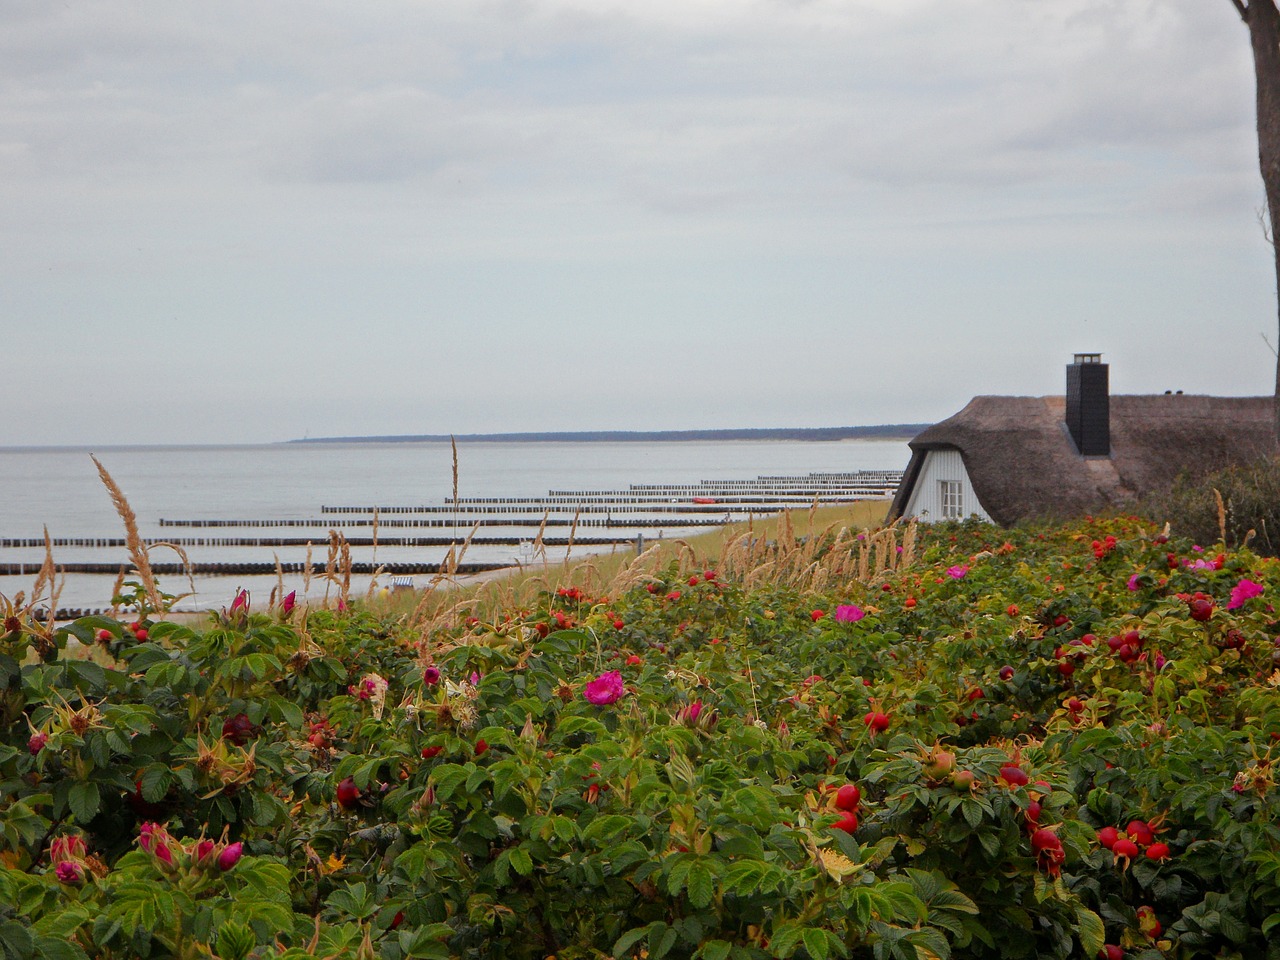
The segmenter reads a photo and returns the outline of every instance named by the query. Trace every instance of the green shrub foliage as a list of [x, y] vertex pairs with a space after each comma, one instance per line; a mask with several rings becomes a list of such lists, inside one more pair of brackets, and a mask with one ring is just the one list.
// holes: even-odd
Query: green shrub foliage
[[820, 594], [798, 592], [759, 575], [749, 588], [709, 570], [670, 569], [662, 580], [610, 598], [564, 588], [488, 623], [465, 620], [429, 636], [355, 609], [276, 617], [236, 609], [196, 630], [161, 620], [82, 619], [53, 631], [10, 615], [0, 641], [0, 954], [7, 958], [605, 958], [1031, 958], [1280, 956], [1280, 799], [1272, 763], [1280, 734], [1275, 612], [1280, 566], [1245, 549], [1217, 555], [1130, 517], [1009, 533], [978, 524], [938, 526], [923, 534], [919, 560], [872, 583], [829, 584]]

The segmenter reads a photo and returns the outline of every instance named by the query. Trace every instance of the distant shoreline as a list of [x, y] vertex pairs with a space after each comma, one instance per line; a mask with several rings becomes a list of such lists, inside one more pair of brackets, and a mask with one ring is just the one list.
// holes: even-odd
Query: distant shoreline
[[773, 428], [660, 431], [594, 431], [494, 433], [489, 434], [357, 436], [306, 438], [282, 441], [287, 444], [456, 442], [460, 443], [495, 442], [662, 442], [750, 440], [799, 441], [835, 441], [856, 439], [909, 440], [931, 424], [888, 424], [881, 425], [816, 428]]

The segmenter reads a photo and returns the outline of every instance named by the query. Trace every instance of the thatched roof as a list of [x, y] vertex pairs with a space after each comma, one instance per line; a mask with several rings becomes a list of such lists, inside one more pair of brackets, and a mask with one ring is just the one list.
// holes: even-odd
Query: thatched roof
[[913, 454], [890, 512], [897, 517], [906, 507], [928, 450], [958, 448], [980, 503], [997, 523], [1008, 526], [1030, 518], [1080, 515], [1122, 505], [1136, 496], [1167, 488], [1181, 472], [1199, 473], [1274, 453], [1274, 397], [1235, 398], [1181, 395], [1110, 396], [1111, 457], [1086, 459], [1078, 454], [1064, 423], [1064, 397], [976, 397], [958, 414], [923, 431], [909, 443]]

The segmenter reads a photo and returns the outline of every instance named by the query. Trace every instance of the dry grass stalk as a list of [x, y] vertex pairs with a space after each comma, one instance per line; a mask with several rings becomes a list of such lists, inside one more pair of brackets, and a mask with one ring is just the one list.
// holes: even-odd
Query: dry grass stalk
[[111, 609], [113, 614], [118, 613], [118, 605], [115, 598], [119, 596], [127, 574], [127, 567], [122, 565], [119, 570], [113, 585], [111, 593], [112, 600]]
[[433, 579], [422, 592], [417, 603], [408, 618], [407, 622], [411, 629], [418, 629], [427, 613], [438, 582]]
[[640, 583], [652, 580], [652, 575], [651, 571], [654, 560], [662, 548], [662, 544], [654, 544], [621, 568], [615, 575], [608, 588], [611, 593], [620, 594]]
[[366, 604], [371, 601], [376, 591], [378, 583], [378, 579], [385, 571], [385, 565], [375, 568], [365, 595]]
[[602, 585], [602, 577], [597, 566], [593, 562], [586, 560], [573, 569], [575, 573], [581, 572], [584, 591], [589, 595], [593, 595], [596, 591], [597, 586]]
[[328, 548], [323, 579], [326, 581], [324, 603], [328, 604], [330, 586], [334, 585], [337, 580], [337, 567], [339, 551], [339, 535], [337, 530], [331, 528], [329, 532]]
[[53, 588], [56, 571], [52, 554], [51, 541], [46, 524], [44, 528], [44, 539], [45, 553], [43, 561], [31, 591], [31, 602], [29, 606], [34, 606], [40, 599], [46, 587]]
[[478, 532], [480, 528], [480, 521], [477, 520], [465, 538], [458, 553], [454, 569], [455, 574], [463, 560], [475, 536]]
[[131, 559], [147, 594], [148, 600], [153, 610], [162, 610], [163, 606], [156, 581], [152, 572], [146, 548], [138, 532], [136, 517], [123, 492], [97, 458], [91, 455], [100, 477], [111, 497], [113, 504], [125, 527], [127, 545]]
[[453, 536], [456, 540], [457, 534], [459, 505], [458, 501], [459, 493], [459, 465], [456, 438], [450, 434], [452, 461], [452, 491], [453, 513]]
[[304, 596], [309, 590], [312, 574], [312, 542], [308, 540], [306, 547], [306, 551], [303, 569], [303, 590]]
[[898, 560], [898, 569], [910, 567], [914, 564], [917, 541], [918, 524], [916, 518], [912, 517], [909, 521], [903, 536], [903, 548]]
[[339, 600], [341, 606], [345, 607], [348, 601], [352, 571], [352, 558], [349, 545], [344, 535], [339, 532], [340, 555], [341, 590]]
[[700, 567], [696, 553], [692, 547], [686, 540], [678, 538], [672, 541], [677, 551], [677, 560], [679, 573], [683, 574]]
[[184, 572], [188, 579], [189, 592], [183, 596], [189, 596], [195, 593], [193, 566], [185, 550], [178, 544], [168, 541], [156, 541], [147, 546], [148, 551], [161, 547], [173, 550], [178, 556], [182, 562]]
[[567, 565], [572, 551], [578, 525], [582, 510], [581, 505], [579, 505], [573, 518], [568, 538], [566, 552], [564, 560]]
[[432, 582], [436, 584], [443, 582], [450, 579], [452, 570], [456, 568], [456, 556], [455, 545], [451, 544], [445, 556], [441, 562], [436, 573], [433, 577]]
[[779, 516], [779, 524], [776, 539], [776, 549], [785, 552], [794, 542], [794, 533], [791, 521], [791, 511], [788, 509], [784, 509]]
[[275, 564], [277, 579], [276, 584], [273, 588], [269, 602], [269, 609], [274, 609], [277, 600], [283, 598], [285, 585], [282, 566], [278, 554], [273, 552], [273, 557]]
[[536, 536], [533, 545], [533, 551], [535, 556], [541, 555], [544, 569], [547, 563], [547, 556], [545, 542], [545, 532], [549, 516], [549, 511], [544, 511], [544, 515], [542, 519]]
[[1226, 510], [1223, 498], [1219, 490], [1214, 487], [1213, 492], [1216, 501], [1217, 515], [1220, 536], [1219, 540], [1225, 547], [1226, 543]]

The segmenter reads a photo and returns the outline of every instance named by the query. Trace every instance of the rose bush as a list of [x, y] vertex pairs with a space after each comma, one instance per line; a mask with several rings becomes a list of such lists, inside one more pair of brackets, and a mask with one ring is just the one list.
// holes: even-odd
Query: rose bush
[[0, 637], [0, 949], [6, 957], [320, 958], [503, 957], [1092, 957], [1113, 948], [1130, 957], [1267, 956], [1280, 920], [1280, 833], [1273, 761], [1280, 735], [1276, 561], [1175, 541], [1124, 517], [1012, 533], [969, 522], [925, 531], [915, 563], [802, 592], [775, 578], [673, 566], [653, 582], [606, 598], [572, 587], [546, 593], [536, 608], [462, 620], [428, 635], [358, 609], [251, 613], [243, 603], [197, 630], [147, 615], [136, 626], [88, 617], [55, 630], [13, 616]]

